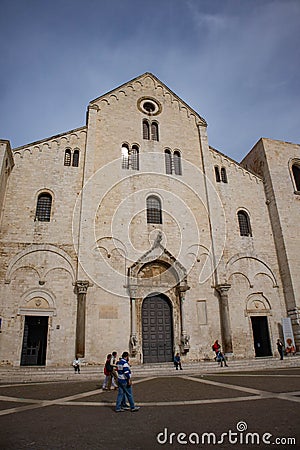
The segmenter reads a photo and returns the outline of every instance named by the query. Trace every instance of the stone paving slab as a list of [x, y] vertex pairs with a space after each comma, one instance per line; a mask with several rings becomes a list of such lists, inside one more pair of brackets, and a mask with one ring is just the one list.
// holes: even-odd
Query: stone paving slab
[[91, 381], [86, 382], [82, 381], [83, 382], [71, 383], [67, 382], [43, 383], [33, 383], [14, 386], [15, 385], [0, 385], [0, 395], [4, 395], [8, 396], [13, 395], [17, 397], [36, 399], [45, 400], [53, 400], [57, 398], [62, 397], [73, 395], [81, 392], [90, 391], [98, 388], [100, 392], [101, 388], [101, 385], [95, 382]]
[[[2, 401], [0, 401], [0, 411], [5, 410], [7, 410], [13, 408], [20, 405], [16, 402]], [[30, 405], [29, 401], [26, 405]], [[1, 431], [0, 433], [0, 438], [1, 436]], [[1, 445], [0, 443], [0, 447], [1, 449]]]
[[278, 383], [278, 375], [267, 374], [263, 376], [256, 374], [250, 376], [244, 374], [240, 376], [229, 375], [217, 376], [206, 376], [205, 378], [210, 380], [219, 381], [221, 380], [224, 383], [233, 383], [238, 386], [251, 387], [262, 390], [273, 392], [283, 392], [300, 391], [300, 375], [295, 375], [287, 374], [283, 375], [285, 381], [282, 383]]

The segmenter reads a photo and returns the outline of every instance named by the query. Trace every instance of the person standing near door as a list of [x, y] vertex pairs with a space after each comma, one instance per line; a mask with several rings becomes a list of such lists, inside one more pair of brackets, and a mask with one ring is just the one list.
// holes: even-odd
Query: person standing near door
[[280, 356], [280, 360], [283, 360], [284, 352], [284, 346], [281, 340], [279, 339], [277, 339], [277, 348]]

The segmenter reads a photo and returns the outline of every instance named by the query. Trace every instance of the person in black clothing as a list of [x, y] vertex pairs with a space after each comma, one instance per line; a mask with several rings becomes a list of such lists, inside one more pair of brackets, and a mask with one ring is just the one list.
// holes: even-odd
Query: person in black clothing
[[284, 352], [284, 346], [281, 340], [279, 339], [277, 339], [277, 348], [280, 356], [280, 360], [283, 360]]

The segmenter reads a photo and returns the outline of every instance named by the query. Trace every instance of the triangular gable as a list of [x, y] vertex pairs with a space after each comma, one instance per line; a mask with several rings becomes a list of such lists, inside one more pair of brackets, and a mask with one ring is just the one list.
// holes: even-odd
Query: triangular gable
[[145, 73], [137, 77], [106, 93], [105, 94], [90, 101], [89, 106], [91, 107], [96, 106], [99, 102], [104, 101], [109, 102], [109, 98], [113, 96], [118, 96], [121, 92], [126, 94], [126, 90], [134, 88], [134, 84], [144, 82], [148, 78], [152, 80], [155, 85], [160, 87], [167, 92], [175, 99], [187, 110], [189, 114], [195, 116], [202, 126], [207, 126], [207, 122], [201, 116], [179, 97], [153, 74], [149, 72], [145, 72]]

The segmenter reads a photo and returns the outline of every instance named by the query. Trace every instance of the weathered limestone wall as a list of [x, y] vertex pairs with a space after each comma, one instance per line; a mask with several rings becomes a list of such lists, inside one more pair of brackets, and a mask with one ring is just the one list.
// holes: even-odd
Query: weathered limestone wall
[[[77, 267], [77, 258], [73, 243], [73, 225], [78, 228], [78, 224], [73, 224], [73, 212], [77, 198], [81, 190], [85, 147], [85, 128], [13, 150], [15, 165], [8, 180], [0, 235], [1, 253], [0, 276], [0, 304], [2, 320], [1, 349], [1, 361], [9, 361], [16, 365], [20, 364], [25, 315], [49, 315], [49, 321], [47, 355], [47, 364], [64, 364], [74, 357], [74, 330], [76, 319], [76, 297], [74, 290]], [[35, 220], [36, 204], [40, 192], [49, 192], [52, 196], [51, 222], [40, 222]], [[79, 149], [79, 167], [64, 166], [65, 149]]]
[[298, 347], [300, 344], [299, 309], [300, 311], [299, 297], [300, 283], [298, 274], [300, 247], [300, 239], [297, 230], [297, 225], [300, 219], [299, 208], [300, 196], [296, 190], [292, 172], [292, 163], [300, 164], [300, 145], [266, 139], [261, 139], [243, 161], [243, 164], [264, 177], [265, 183], [265, 191], [266, 201], [272, 226], [275, 244], [285, 296], [286, 307], [289, 315], [292, 319], [295, 337]]

